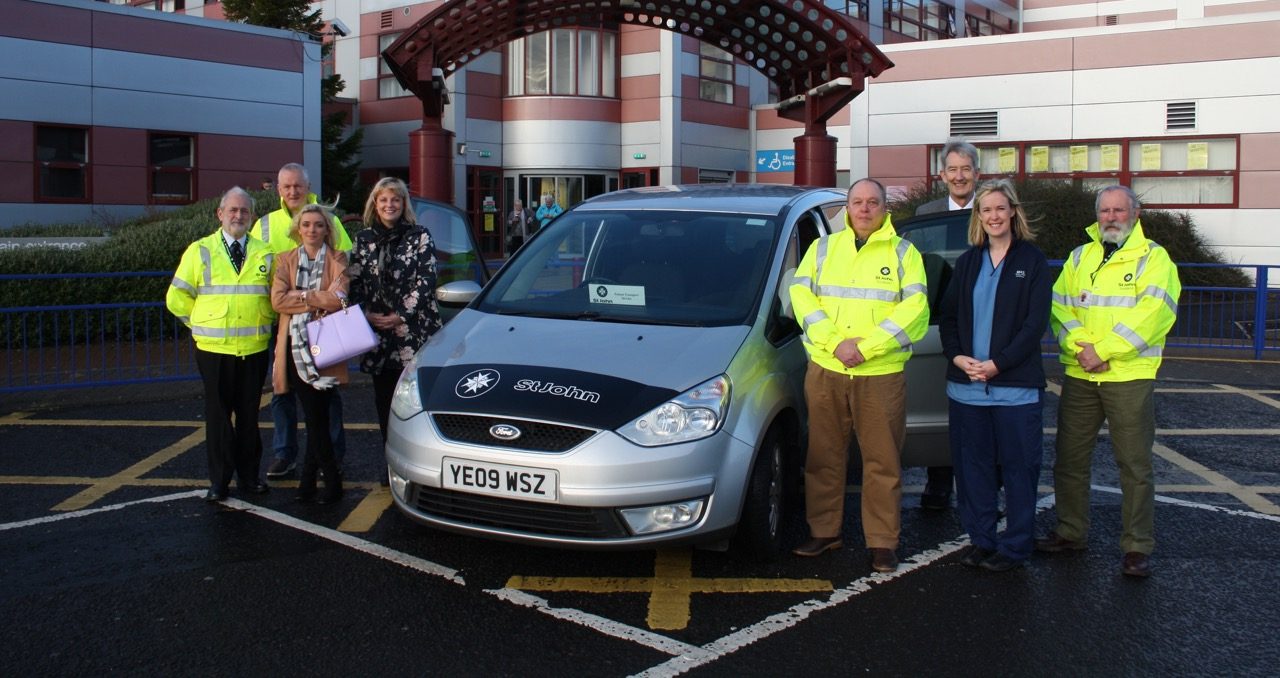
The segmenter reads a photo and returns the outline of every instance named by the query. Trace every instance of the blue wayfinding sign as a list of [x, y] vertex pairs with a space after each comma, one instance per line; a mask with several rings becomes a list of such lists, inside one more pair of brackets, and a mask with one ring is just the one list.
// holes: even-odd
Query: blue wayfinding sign
[[795, 153], [793, 149], [786, 150], [765, 150], [756, 152], [755, 172], [782, 172], [795, 170]]

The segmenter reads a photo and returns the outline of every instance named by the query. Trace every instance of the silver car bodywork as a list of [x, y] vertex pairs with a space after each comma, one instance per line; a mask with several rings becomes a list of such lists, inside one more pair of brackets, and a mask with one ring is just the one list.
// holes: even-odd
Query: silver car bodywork
[[748, 550], [763, 553], [775, 548], [787, 474], [799, 464], [806, 427], [802, 385], [806, 359], [795, 322], [787, 316], [785, 284], [809, 242], [830, 230], [845, 201], [842, 191], [755, 185], [640, 189], [604, 195], [573, 208], [531, 239], [471, 305], [430, 339], [398, 386], [386, 449], [394, 502], [408, 517], [433, 526], [503, 539], [578, 547], [633, 547], [678, 541], [705, 542], [736, 536]]

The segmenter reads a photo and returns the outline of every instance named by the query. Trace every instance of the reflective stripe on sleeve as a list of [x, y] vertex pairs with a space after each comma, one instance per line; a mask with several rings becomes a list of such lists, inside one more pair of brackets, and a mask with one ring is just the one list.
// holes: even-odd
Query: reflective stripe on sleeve
[[262, 238], [263, 242], [269, 244], [270, 240], [270, 211], [260, 219]]
[[792, 285], [799, 285], [808, 288], [812, 291], [813, 289], [813, 278], [805, 276], [807, 277], [796, 277], [792, 279]]
[[904, 263], [906, 255], [912, 244], [906, 239], [900, 239], [895, 251], [897, 256], [898, 264], [897, 270], [898, 276], [900, 282], [905, 276], [905, 272]]
[[1072, 262], [1074, 267], [1079, 267], [1085, 245], [1081, 245], [1076, 248], [1072, 251], [1071, 256]]
[[1113, 328], [1113, 332], [1117, 334], [1133, 345], [1140, 353], [1149, 347], [1148, 343], [1139, 335], [1134, 331], [1121, 323], [1117, 323]]
[[1073, 307], [1077, 305], [1078, 296], [1072, 295], [1065, 295], [1057, 293], [1053, 293], [1052, 298], [1054, 302], [1061, 305]]
[[1083, 325], [1080, 321], [1073, 319], [1065, 321], [1062, 326], [1064, 331], [1072, 331], [1078, 329], [1082, 329]]
[[811, 326], [823, 320], [829, 319], [825, 311], [820, 309], [804, 317], [801, 322], [802, 326], [802, 330], [806, 331]]
[[902, 288], [902, 296], [904, 299], [919, 294], [923, 294], [927, 293], [927, 288], [925, 284], [919, 283], [913, 283]]
[[822, 269], [827, 255], [827, 250], [829, 242], [829, 235], [819, 239], [815, 259], [815, 267], [814, 280], [821, 280]]
[[1155, 286], [1149, 286], [1141, 292], [1140, 297], [1154, 297], [1159, 299], [1165, 303], [1172, 313], [1177, 314], [1177, 302], [1170, 296], [1166, 290]]
[[195, 287], [189, 283], [175, 276], [171, 282], [172, 286], [192, 295], [196, 294], [197, 291]]
[[1163, 346], [1151, 346], [1139, 352], [1139, 357], [1148, 358], [1157, 357], [1161, 357], [1163, 352]]
[[878, 325], [883, 330], [892, 335], [902, 349], [911, 349], [911, 341], [905, 330], [890, 320], [887, 319], [880, 322]]

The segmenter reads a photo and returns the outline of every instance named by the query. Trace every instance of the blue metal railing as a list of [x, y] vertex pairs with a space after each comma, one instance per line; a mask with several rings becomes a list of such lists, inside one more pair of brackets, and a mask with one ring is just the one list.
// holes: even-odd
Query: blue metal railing
[[[188, 331], [169, 314], [161, 300], [65, 305], [32, 305], [0, 308], [0, 337], [5, 357], [0, 365], [0, 393], [86, 386], [119, 385], [197, 379], [193, 345]], [[1231, 266], [1212, 264], [1181, 264], [1180, 268], [1237, 268], [1254, 274], [1253, 287], [1184, 287], [1179, 303], [1179, 318], [1167, 340], [1168, 348], [1195, 351], [1207, 349], [1224, 350], [1261, 360], [1268, 352], [1280, 352], [1280, 288], [1269, 287], [1278, 266]], [[116, 278], [170, 278], [171, 272], [157, 272], [0, 275], [0, 285], [22, 285], [48, 281], [84, 279], [88, 285], [96, 280]], [[1051, 337], [1045, 344], [1046, 351], [1057, 351]]]

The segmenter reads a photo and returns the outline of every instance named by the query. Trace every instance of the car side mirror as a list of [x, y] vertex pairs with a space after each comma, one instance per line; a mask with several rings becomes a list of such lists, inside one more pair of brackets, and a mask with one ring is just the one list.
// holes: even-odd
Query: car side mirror
[[794, 320], [795, 319], [789, 290], [794, 281], [796, 270], [795, 268], [790, 268], [784, 272], [781, 278], [777, 293], [781, 307], [781, 316]]
[[471, 302], [481, 291], [481, 286], [472, 280], [457, 280], [438, 287], [435, 293], [436, 298], [440, 303], [453, 306], [463, 306]]

